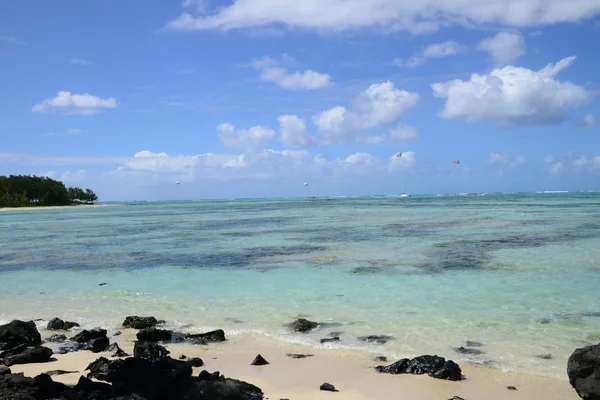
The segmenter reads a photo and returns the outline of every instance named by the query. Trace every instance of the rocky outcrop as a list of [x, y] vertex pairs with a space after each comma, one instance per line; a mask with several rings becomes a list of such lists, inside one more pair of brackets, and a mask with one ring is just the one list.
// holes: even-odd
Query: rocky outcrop
[[63, 334], [57, 334], [53, 335], [46, 340], [47, 342], [51, 342], [55, 343], [59, 342], [63, 342], [67, 340], [67, 337]]
[[122, 325], [123, 328], [141, 329], [150, 328], [155, 326], [159, 323], [156, 318], [152, 316], [148, 317], [129, 316], [125, 318], [125, 319]]
[[91, 330], [84, 330], [80, 332], [74, 336], [70, 338], [70, 340], [79, 343], [83, 343], [91, 341], [89, 340], [105, 337], [107, 337], [107, 331], [104, 329], [95, 329]]
[[79, 327], [80, 325], [79, 324], [74, 322], [64, 321], [62, 319], [58, 318], [53, 318], [47, 325], [46, 329], [49, 330], [68, 330], [74, 327]]
[[187, 362], [193, 367], [201, 367], [205, 364], [204, 363], [202, 359], [197, 357], [192, 357], [194, 358], [187, 359], [186, 362]]
[[568, 359], [567, 368], [567, 372], [570, 383], [582, 399], [589, 400], [600, 400], [600, 344], [594, 345], [576, 349]]
[[129, 356], [128, 354], [119, 347], [117, 343], [111, 343], [105, 351], [110, 352], [112, 357], [125, 357]]
[[41, 363], [49, 361], [53, 353], [51, 349], [45, 347], [39, 346], [33, 347], [28, 347], [19, 352], [15, 354], [11, 354], [5, 357], [2, 361], [4, 365], [8, 367], [14, 365], [18, 364]]
[[462, 372], [458, 364], [451, 360], [447, 360], [443, 357], [427, 355], [423, 355], [412, 359], [402, 359], [388, 366], [379, 366], [375, 368], [379, 373], [402, 374], [406, 373], [411, 374], [426, 374], [434, 378], [455, 381], [462, 380]]
[[6, 350], [18, 346], [16, 345], [24, 344], [28, 346], [36, 346], [41, 344], [41, 337], [33, 321], [26, 322], [18, 320], [14, 320], [9, 323], [4, 325], [0, 325], [0, 350]]
[[205, 333], [197, 334], [185, 334], [184, 337], [185, 339], [190, 341], [195, 344], [206, 344], [212, 342], [221, 342], [226, 341], [225, 334], [221, 328], [217, 330]]
[[170, 353], [165, 347], [161, 346], [156, 343], [152, 342], [141, 341], [137, 341], [134, 346], [134, 349], [133, 353], [134, 357], [143, 358], [154, 362], [158, 361], [167, 357]]
[[150, 328], [146, 328], [139, 331], [136, 336], [138, 340], [157, 342], [162, 341], [170, 341], [172, 337], [172, 331], [168, 330], [164, 330], [155, 328], [154, 326]]
[[79, 344], [73, 347], [71, 347], [70, 351], [85, 350], [90, 350], [95, 353], [104, 351], [108, 348], [110, 343], [105, 329], [95, 329], [93, 330], [84, 330], [80, 332], [74, 336], [70, 338], [70, 340]]
[[300, 332], [309, 332], [313, 329], [320, 325], [316, 322], [310, 321], [306, 319], [302, 318], [299, 318], [288, 325], [293, 331]]

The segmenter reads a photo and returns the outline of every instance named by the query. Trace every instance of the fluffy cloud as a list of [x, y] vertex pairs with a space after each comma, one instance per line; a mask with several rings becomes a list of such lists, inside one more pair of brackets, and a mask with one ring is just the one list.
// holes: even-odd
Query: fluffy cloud
[[501, 2], [485, 0], [432, 0], [424, 2], [415, 2], [391, 0], [305, 0], [300, 2], [293, 0], [234, 0], [227, 5], [216, 7], [208, 14], [204, 8], [201, 12], [187, 11], [168, 23], [166, 27], [170, 29], [187, 30], [203, 30], [212, 29], [225, 30], [284, 26], [290, 29], [302, 29], [314, 31], [346, 32], [367, 29], [385, 32], [406, 30], [415, 33], [432, 32], [444, 26], [497, 24], [501, 25], [526, 27], [565, 22], [573, 22], [592, 17], [600, 13], [600, 3], [596, 0], [547, 1], [531, 0], [508, 0]]
[[579, 120], [575, 121], [575, 126], [579, 128], [584, 128], [582, 129], [591, 128], [596, 126], [600, 123], [599, 122], [595, 117], [593, 114], [589, 114], [583, 118]]
[[506, 153], [498, 153], [492, 152], [486, 162], [487, 164], [496, 165], [507, 165], [511, 167], [518, 167], [526, 161], [525, 157], [521, 156], [517, 156], [512, 158]]
[[278, 122], [279, 120], [281, 134], [279, 139], [282, 145], [286, 147], [302, 147], [314, 145], [316, 143], [316, 139], [308, 133], [304, 120], [295, 115], [283, 115], [278, 117]]
[[33, 107], [31, 111], [36, 112], [45, 113], [59, 109], [64, 110], [63, 115], [72, 115], [76, 114], [81, 115], [92, 115], [98, 113], [101, 108], [116, 108], [118, 104], [115, 98], [102, 99], [99, 97], [86, 94], [73, 94], [67, 91], [60, 91], [55, 98], [46, 99]]
[[593, 95], [580, 86], [556, 79], [557, 75], [572, 64], [576, 57], [572, 55], [554, 64], [550, 64], [538, 71], [519, 67], [509, 66], [499, 69], [495, 69], [488, 75], [473, 74], [469, 81], [457, 80], [432, 85], [434, 96], [447, 99], [440, 115], [445, 119], [460, 118], [470, 123], [485, 120], [491, 120], [502, 126], [554, 124], [564, 120], [568, 109], [583, 104]]
[[360, 131], [377, 128], [387, 127], [397, 122], [400, 117], [409, 109], [415, 106], [419, 100], [418, 94], [395, 88], [391, 81], [371, 85], [354, 100], [352, 109], [348, 110], [341, 105], [324, 111], [312, 119], [317, 126], [319, 131], [323, 136], [326, 143], [334, 143], [354, 141], [360, 140], [359, 135]]
[[389, 167], [390, 171], [401, 170], [406, 170], [414, 167], [416, 163], [416, 153], [411, 151], [403, 152], [399, 158], [396, 153], [389, 157]]
[[230, 148], [239, 150], [243, 152], [255, 152], [259, 150], [264, 149], [275, 135], [275, 133], [271, 128], [260, 126], [255, 126], [248, 129], [236, 130], [233, 125], [226, 123], [218, 125], [219, 137], [224, 145]]
[[397, 126], [389, 129], [388, 132], [380, 135], [372, 136], [361, 136], [357, 139], [360, 142], [372, 144], [380, 144], [385, 142], [400, 141], [414, 139], [419, 137], [419, 133], [417, 128], [402, 123]]
[[399, 67], [408, 67], [412, 68], [424, 64], [429, 58], [441, 58], [460, 53], [466, 51], [466, 47], [461, 45], [452, 40], [444, 42], [431, 44], [424, 49], [407, 60], [396, 59], [392, 62]]
[[583, 156], [583, 157], [578, 158], [573, 161], [573, 165], [577, 167], [583, 168], [587, 168], [591, 170], [600, 170], [600, 156], [596, 156], [589, 159], [587, 157]]
[[501, 32], [494, 36], [483, 40], [477, 45], [477, 50], [489, 52], [495, 64], [499, 66], [507, 65], [525, 54], [526, 48], [524, 37], [520, 32]]
[[261, 59], [252, 63], [255, 68], [260, 71], [260, 78], [262, 81], [271, 82], [284, 89], [301, 89], [310, 90], [323, 88], [332, 86], [333, 84], [331, 76], [327, 74], [317, 72], [310, 70], [291, 72], [287, 69], [281, 66], [274, 60], [268, 57]]

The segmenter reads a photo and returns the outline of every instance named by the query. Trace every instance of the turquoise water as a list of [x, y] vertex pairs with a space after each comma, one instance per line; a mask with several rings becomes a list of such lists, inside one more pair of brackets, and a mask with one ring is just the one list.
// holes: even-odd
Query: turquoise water
[[[171, 327], [188, 331], [223, 328], [230, 336], [250, 332], [266, 335], [278, 340], [320, 346], [319, 339], [341, 330], [341, 341], [328, 347], [360, 348], [394, 357], [434, 353], [460, 361], [468, 360], [501, 369], [564, 377], [567, 358], [576, 347], [600, 342], [600, 193], [562, 193], [471, 196], [246, 200], [123, 204], [114, 207], [0, 212], [0, 324], [15, 318], [48, 320], [56, 315], [92, 327], [116, 328], [126, 315], [151, 315], [165, 319]], [[283, 325], [302, 315], [326, 324], [312, 334], [292, 334]], [[468, 340], [482, 342], [484, 354], [474, 356], [455, 353], [453, 349]], [[389, 335], [396, 338], [383, 345], [361, 343], [356, 337], [373, 334]], [[535, 355], [553, 354], [549, 361]]]

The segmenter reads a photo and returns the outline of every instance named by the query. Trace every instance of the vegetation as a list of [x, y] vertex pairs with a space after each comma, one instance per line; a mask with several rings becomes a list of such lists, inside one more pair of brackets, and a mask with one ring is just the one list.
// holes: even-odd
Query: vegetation
[[81, 204], [92, 204], [99, 199], [96, 194], [90, 189], [83, 190], [76, 187], [71, 187], [67, 188], [62, 182], [46, 177], [12, 175], [8, 177], [0, 176], [0, 207], [50, 206], [59, 206]]

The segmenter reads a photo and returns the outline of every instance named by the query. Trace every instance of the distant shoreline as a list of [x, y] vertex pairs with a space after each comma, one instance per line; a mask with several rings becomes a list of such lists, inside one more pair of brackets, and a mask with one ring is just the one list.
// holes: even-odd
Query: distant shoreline
[[0, 208], [0, 212], [17, 211], [45, 210], [61, 209], [82, 208], [93, 208], [114, 206], [118, 206], [118, 204], [77, 204], [79, 205], [55, 206], [44, 206], [22, 207], [6, 207]]

